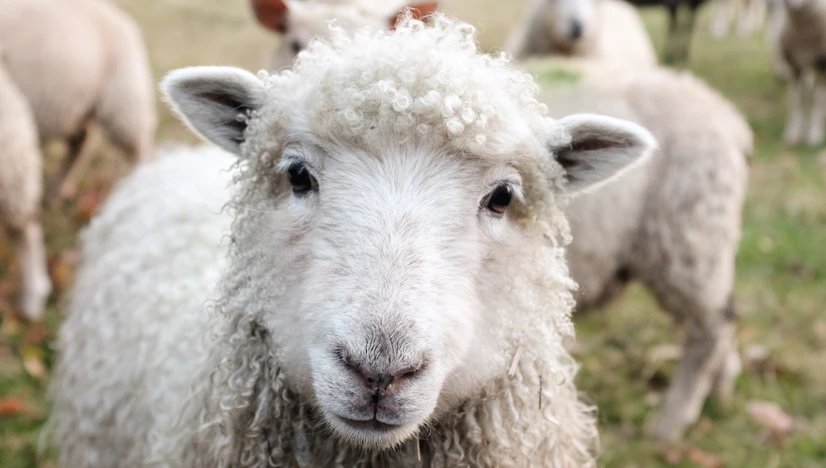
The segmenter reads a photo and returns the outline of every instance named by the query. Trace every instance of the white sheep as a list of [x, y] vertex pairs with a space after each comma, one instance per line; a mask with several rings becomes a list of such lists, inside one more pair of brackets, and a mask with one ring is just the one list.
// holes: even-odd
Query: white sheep
[[291, 66], [295, 58], [314, 38], [325, 37], [329, 32], [329, 22], [335, 20], [337, 26], [352, 31], [362, 27], [381, 28], [394, 26], [401, 11], [408, 5], [416, 18], [422, 18], [435, 12], [438, 6], [438, 2], [427, 2], [408, 4], [403, 0], [396, 0], [389, 2], [382, 0], [251, 0], [251, 6], [254, 14], [260, 25], [280, 35], [281, 39], [272, 52], [268, 65], [271, 70], [277, 70]]
[[568, 56], [598, 58], [636, 67], [654, 66], [657, 62], [656, 52], [643, 23], [633, 7], [621, 0], [536, 0], [519, 27], [509, 38], [505, 50], [520, 59], [532, 56], [553, 54]]
[[569, 316], [574, 304], [563, 251], [568, 229], [563, 210], [570, 193], [581, 191], [644, 159], [655, 143], [647, 131], [630, 122], [587, 114], [552, 120], [535, 97], [538, 88], [527, 74], [508, 68], [507, 59], [478, 53], [473, 26], [436, 15], [431, 26], [405, 17], [394, 32], [331, 32], [330, 42], [314, 42], [299, 57], [293, 70], [266, 77], [231, 68], [197, 68], [174, 71], [162, 84], [173, 106], [196, 132], [239, 157], [227, 210], [218, 212], [226, 157], [205, 163], [196, 155], [164, 159], [123, 182], [84, 235], [83, 258], [59, 340], [60, 355], [55, 376], [57, 439], [62, 467], [158, 466], [172, 467], [355, 466], [536, 466], [593, 467], [597, 425], [591, 408], [579, 401], [573, 381], [577, 367], [561, 342], [574, 331]]
[[746, 120], [729, 102], [690, 74], [655, 68], [635, 70], [601, 62], [556, 59], [531, 62], [524, 65], [540, 76], [545, 90], [542, 99], [556, 116], [574, 112], [597, 112], [633, 121], [650, 129], [661, 145], [649, 163], [627, 171], [622, 178], [576, 198], [569, 208], [573, 239], [567, 253], [572, 277], [580, 286], [577, 296], [577, 312], [603, 305], [622, 291], [629, 281], [637, 279], [649, 289], [660, 304], [687, 333], [683, 354], [666, 395], [663, 410], [653, 429], [654, 437], [675, 441], [696, 420], [711, 388], [725, 401], [729, 400], [740, 365], [736, 343], [732, 293], [736, 253], [740, 235], [742, 211], [747, 183], [747, 159], [752, 152], [753, 136]]
[[73, 170], [83, 153], [88, 127], [91, 122], [99, 123], [109, 138], [135, 160], [140, 161], [150, 156], [156, 122], [154, 90], [141, 34], [134, 22], [123, 13], [104, 0], [3, 0], [0, 4], [0, 44], [4, 48], [6, 69], [32, 108], [41, 141], [60, 140], [68, 142], [68, 150], [57, 184], [63, 196], [70, 196], [76, 191]]
[[21, 272], [21, 284], [20, 309], [25, 316], [31, 319], [38, 319], [43, 305], [51, 290], [51, 285], [47, 269], [42, 229], [39, 219], [40, 203], [42, 187], [42, 159], [38, 145], [35, 123], [27, 102], [3, 67], [3, 50], [0, 49], [0, 113], [0, 179], [0, 220], [16, 246]]
[[[823, 143], [826, 131], [826, 0], [786, 0], [784, 6], [783, 21], [779, 37], [779, 53], [783, 60], [790, 79], [789, 92], [789, 107], [784, 136], [786, 143], [790, 145], [799, 144], [804, 139], [809, 146], [817, 146]], [[807, 126], [805, 109], [810, 102], [811, 108]]]

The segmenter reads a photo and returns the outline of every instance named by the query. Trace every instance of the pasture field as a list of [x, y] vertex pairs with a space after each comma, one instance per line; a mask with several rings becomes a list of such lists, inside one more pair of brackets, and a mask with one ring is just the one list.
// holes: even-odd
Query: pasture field
[[[578, 382], [585, 396], [599, 405], [603, 451], [601, 467], [788, 467], [811, 468], [826, 466], [826, 151], [788, 148], [781, 141], [785, 104], [785, 88], [772, 74], [769, 48], [763, 36], [714, 40], [708, 34], [709, 11], [705, 11], [693, 43], [690, 69], [728, 97], [746, 114], [756, 134], [756, 151], [750, 163], [750, 186], [738, 263], [736, 297], [742, 317], [739, 332], [740, 348], [748, 357], [731, 408], [707, 403], [700, 422], [688, 433], [685, 443], [667, 448], [644, 438], [644, 430], [651, 422], [674, 365], [674, 345], [680, 341], [668, 319], [643, 289], [634, 286], [618, 301], [577, 321], [580, 340], [576, 354], [583, 367]], [[54, 354], [50, 344], [61, 319], [59, 307], [72, 280], [78, 232], [88, 221], [116, 179], [128, 169], [113, 149], [103, 145], [87, 163], [79, 196], [65, 203], [49, 200], [44, 215], [51, 273], [57, 290], [44, 324], [30, 326], [12, 317], [18, 277], [13, 250], [6, 237], [0, 239], [0, 468], [55, 467], [51, 451], [38, 452], [39, 433], [48, 416], [47, 393]], [[252, 23], [245, 0], [117, 0], [143, 26], [156, 78], [175, 67], [202, 64], [237, 65], [257, 71], [274, 39]], [[499, 46], [522, 15], [518, 7], [527, 1], [446, 0], [445, 10], [480, 26], [483, 47]], [[772, 402], [795, 420], [795, 429], [788, 435], [775, 434], [749, 414], [749, 404], [756, 401]], [[158, 142], [172, 140], [190, 142], [196, 141], [162, 106]], [[665, 13], [650, 10], [643, 16], [659, 48], [663, 45]], [[56, 169], [55, 151], [49, 151], [48, 168]], [[47, 184], [55, 171], [47, 173]]]

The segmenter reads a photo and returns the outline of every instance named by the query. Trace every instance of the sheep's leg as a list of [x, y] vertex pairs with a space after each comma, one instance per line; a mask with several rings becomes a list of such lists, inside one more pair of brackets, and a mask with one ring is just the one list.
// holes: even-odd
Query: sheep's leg
[[806, 143], [810, 146], [818, 146], [822, 144], [826, 135], [826, 81], [822, 75], [819, 75], [814, 86], [814, 96], [807, 135]]
[[682, 64], [688, 61], [689, 54], [695, 26], [696, 22], [698, 7], [697, 5], [692, 5], [690, 9], [688, 19], [683, 31], [683, 39], [680, 50], [679, 60]]
[[88, 123], [77, 133], [68, 140], [68, 151], [60, 170], [56, 184], [61, 199], [66, 199], [73, 198], [77, 193], [77, 175], [85, 154], [88, 147]]
[[743, 37], [750, 35], [759, 29], [765, 21], [766, 8], [766, 4], [765, 0], [742, 0], [741, 17], [738, 26], [738, 34]]
[[667, 39], [665, 48], [664, 61], [667, 64], [673, 64], [676, 60], [677, 50], [679, 47], [679, 33], [678, 8], [677, 4], [669, 4], [668, 7], [669, 22]]
[[789, 87], [789, 96], [788, 113], [786, 125], [784, 133], [784, 141], [789, 145], [795, 145], [799, 144], [802, 138], [805, 117], [804, 111], [806, 96], [806, 83], [805, 76], [798, 71], [793, 73], [794, 77]]
[[715, 384], [721, 389], [729, 390], [728, 385], [732, 386], [738, 369], [727, 367], [733, 353], [736, 353], [735, 329], [733, 323], [724, 323], [715, 328], [697, 328], [690, 330], [683, 348], [683, 355], [667, 392], [662, 412], [653, 429], [653, 435], [660, 440], [669, 441], [679, 440], [687, 428], [697, 421], [706, 398]]
[[734, 0], [716, 0], [714, 3], [714, 18], [711, 25], [711, 32], [713, 37], [721, 39], [727, 36], [729, 27], [731, 20], [731, 14], [734, 2]]
[[16, 242], [21, 273], [22, 285], [22, 293], [20, 299], [20, 308], [23, 315], [28, 319], [34, 321], [42, 318], [46, 301], [51, 291], [51, 284], [47, 269], [46, 255], [41, 225], [32, 218], [21, 230], [13, 229], [12, 236]]

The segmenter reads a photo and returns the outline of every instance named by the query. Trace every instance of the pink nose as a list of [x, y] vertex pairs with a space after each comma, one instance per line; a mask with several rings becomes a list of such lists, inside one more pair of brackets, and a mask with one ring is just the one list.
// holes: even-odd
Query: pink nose
[[372, 395], [376, 399], [385, 396], [390, 396], [405, 382], [414, 378], [421, 373], [425, 366], [421, 364], [405, 367], [395, 372], [385, 372], [379, 371], [370, 365], [352, 358], [350, 354], [344, 351], [336, 351], [337, 357], [358, 380], [364, 391]]

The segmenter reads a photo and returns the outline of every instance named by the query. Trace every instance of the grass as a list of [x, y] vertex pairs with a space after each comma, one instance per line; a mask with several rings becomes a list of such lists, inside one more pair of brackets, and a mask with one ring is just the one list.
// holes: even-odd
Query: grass
[[[644, 290], [634, 286], [622, 299], [601, 312], [585, 316], [578, 324], [582, 344], [580, 389], [598, 404], [604, 450], [600, 465], [608, 467], [715, 466], [716, 461], [728, 467], [826, 467], [826, 201], [826, 152], [785, 148], [780, 139], [784, 116], [784, 89], [771, 72], [769, 51], [763, 38], [711, 40], [704, 20], [694, 40], [690, 69], [732, 100], [747, 116], [756, 134], [757, 150], [751, 163], [750, 186], [737, 272], [736, 297], [743, 316], [739, 334], [742, 350], [765, 349], [768, 358], [747, 368], [737, 384], [736, 402], [729, 409], [707, 404], [700, 422], [688, 433], [685, 445], [665, 448], [643, 437], [673, 368], [673, 360], [657, 358], [658, 352], [679, 340], [671, 324]], [[51, 303], [45, 324], [28, 326], [12, 318], [18, 276], [11, 247], [5, 238], [0, 238], [0, 465], [5, 468], [55, 467], [50, 451], [38, 455], [37, 440], [49, 412], [45, 395], [54, 356], [50, 344], [60, 320], [58, 301]], [[156, 78], [174, 67], [199, 64], [230, 64], [257, 70], [273, 39], [251, 24], [244, 0], [116, 0], [143, 26]], [[73, 202], [45, 210], [45, 221], [51, 271], [60, 299], [71, 281], [77, 234], [116, 179], [127, 167], [104, 145], [85, 173], [81, 194]], [[480, 26], [482, 46], [489, 48], [501, 44], [522, 13], [507, 2], [452, 0], [444, 8]], [[797, 429], [783, 441], [773, 439], [747, 415], [746, 406], [752, 400], [774, 401], [797, 421]], [[159, 140], [195, 141], [164, 109], [160, 119]], [[663, 42], [665, 18], [660, 12], [646, 12], [645, 21], [659, 47]]]

